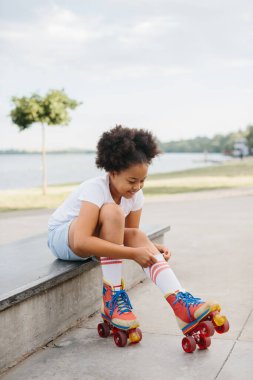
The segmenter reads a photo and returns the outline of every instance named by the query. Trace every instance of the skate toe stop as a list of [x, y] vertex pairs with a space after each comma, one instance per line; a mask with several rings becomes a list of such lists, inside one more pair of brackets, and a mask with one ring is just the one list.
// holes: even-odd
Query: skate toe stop
[[129, 339], [130, 343], [136, 343], [140, 341], [140, 337], [137, 331], [133, 331], [135, 332], [131, 332], [129, 335]]
[[213, 318], [214, 322], [217, 326], [221, 326], [225, 324], [227, 320], [226, 317], [219, 314], [215, 314]]
[[221, 308], [221, 306], [217, 303], [215, 304], [213, 304], [210, 309], [211, 312], [216, 311], [220, 312]]

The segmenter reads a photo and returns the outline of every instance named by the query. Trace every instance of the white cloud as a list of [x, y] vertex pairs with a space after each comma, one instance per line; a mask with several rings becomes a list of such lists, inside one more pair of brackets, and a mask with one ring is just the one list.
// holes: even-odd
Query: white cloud
[[157, 16], [155, 17], [147, 17], [138, 21], [132, 25], [127, 25], [122, 29], [118, 39], [121, 43], [133, 46], [145, 43], [151, 45], [153, 40], [164, 37], [170, 29], [175, 29], [180, 27], [180, 23], [171, 17], [161, 16]]
[[53, 8], [47, 13], [41, 16], [39, 20], [35, 19], [26, 24], [25, 20], [23, 23], [9, 22], [2, 23], [2, 30], [0, 33], [0, 38], [6, 43], [15, 44], [18, 39], [18, 49], [32, 50], [39, 54], [40, 51], [44, 55], [47, 53], [51, 53], [51, 48], [57, 48], [59, 44], [62, 48], [64, 45], [67, 49], [68, 44], [77, 44], [79, 47], [84, 44], [102, 36], [97, 27], [100, 21], [96, 18], [89, 20], [80, 17], [75, 13], [58, 6], [53, 6]]
[[45, 17], [44, 21], [41, 23], [44, 27], [45, 38], [50, 41], [61, 42], [83, 43], [88, 42], [101, 37], [101, 34], [97, 28], [100, 20], [95, 17], [91, 20], [83, 19], [78, 15], [71, 11], [58, 6], [54, 6], [49, 16]]
[[160, 16], [156, 16], [158, 17], [152, 17], [139, 22], [130, 30], [130, 34], [137, 37], [145, 36], [146, 37], [155, 37], [160, 36], [164, 34], [171, 28], [177, 28], [181, 25], [180, 24], [179, 22], [174, 20], [170, 17]]
[[[47, 72], [53, 72], [55, 66], [60, 66], [66, 69], [70, 66], [73, 74], [80, 75], [83, 79], [95, 81], [105, 81], [129, 78], [143, 78], [149, 75], [162, 76], [168, 76], [182, 74], [186, 72], [184, 68], [176, 65], [171, 65], [167, 62], [156, 64], [148, 59], [144, 65], [142, 61], [143, 56], [139, 51], [140, 44], [156, 49], [157, 39], [164, 37], [169, 29], [179, 28], [180, 24], [170, 16], [158, 16], [142, 17], [130, 23], [128, 19], [119, 24], [116, 20], [112, 22], [98, 14], [88, 17], [83, 14], [79, 14], [58, 5], [53, 5], [46, 13], [41, 11], [40, 19], [35, 18], [28, 22], [18, 23], [6, 22], [2, 36], [8, 46], [15, 50], [16, 59], [21, 66], [41, 69]], [[131, 48], [131, 55], [128, 54]]]

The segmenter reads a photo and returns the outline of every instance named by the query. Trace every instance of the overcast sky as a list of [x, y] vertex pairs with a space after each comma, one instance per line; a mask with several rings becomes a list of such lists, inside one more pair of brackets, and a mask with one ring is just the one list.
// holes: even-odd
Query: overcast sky
[[68, 127], [47, 127], [47, 148], [54, 149], [77, 147], [82, 148], [95, 148], [97, 140], [102, 132], [118, 124], [149, 129], [162, 141], [194, 137], [198, 135], [212, 136], [217, 133], [230, 133], [253, 123], [253, 0], [245, 0], [69, 0], [0, 0], [0, 149], [14, 148], [21, 149], [40, 149], [40, 129], [37, 125], [24, 132], [18, 132], [18, 128], [12, 124], [8, 115], [11, 108], [10, 96], [30, 96], [34, 91], [43, 95], [50, 89], [64, 89], [69, 96], [83, 102], [82, 106], [71, 113], [72, 121]]

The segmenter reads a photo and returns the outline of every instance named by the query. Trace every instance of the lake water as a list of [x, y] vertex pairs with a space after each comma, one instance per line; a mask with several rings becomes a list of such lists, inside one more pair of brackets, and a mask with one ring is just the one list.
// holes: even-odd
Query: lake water
[[[41, 178], [42, 174], [41, 167], [41, 158], [40, 154], [0, 154], [0, 189], [11, 189], [37, 187], [41, 185]], [[64, 154], [47, 154], [48, 184], [57, 184], [76, 183], [101, 173], [95, 166], [95, 154], [73, 153], [66, 153]], [[220, 154], [208, 154], [208, 162], [204, 161], [204, 154], [165, 153], [154, 159], [152, 164], [149, 169], [149, 174], [158, 173], [170, 172], [199, 167], [203, 167], [213, 165], [228, 159], [227, 157]]]

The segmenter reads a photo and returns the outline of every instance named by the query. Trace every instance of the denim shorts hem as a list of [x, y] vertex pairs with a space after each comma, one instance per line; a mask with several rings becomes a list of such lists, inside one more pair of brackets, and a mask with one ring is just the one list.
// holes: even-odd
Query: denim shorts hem
[[69, 221], [53, 229], [48, 231], [48, 246], [55, 257], [62, 260], [73, 261], [82, 261], [87, 259], [88, 258], [83, 258], [75, 254], [70, 248], [68, 244], [68, 239], [69, 227], [72, 221]]

